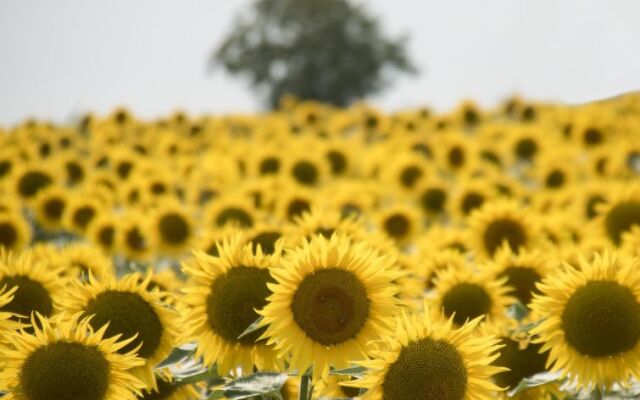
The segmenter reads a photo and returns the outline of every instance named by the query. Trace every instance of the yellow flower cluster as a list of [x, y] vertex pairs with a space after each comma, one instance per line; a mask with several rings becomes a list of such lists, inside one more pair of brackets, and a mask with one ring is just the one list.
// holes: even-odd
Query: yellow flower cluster
[[[448, 114], [421, 108], [387, 114], [361, 103], [346, 109], [286, 98], [277, 111], [257, 115], [190, 116], [180, 111], [164, 119], [145, 121], [120, 108], [107, 117], [88, 116], [65, 126], [30, 120], [0, 134], [0, 391], [17, 400], [80, 400], [245, 398], [249, 386], [255, 395], [286, 399], [347, 398], [380, 399], [559, 399], [571, 395], [624, 395], [639, 390], [640, 364], [640, 96], [628, 95], [576, 107], [514, 98], [489, 111], [467, 101]], [[259, 380], [281, 375], [275, 387]]]

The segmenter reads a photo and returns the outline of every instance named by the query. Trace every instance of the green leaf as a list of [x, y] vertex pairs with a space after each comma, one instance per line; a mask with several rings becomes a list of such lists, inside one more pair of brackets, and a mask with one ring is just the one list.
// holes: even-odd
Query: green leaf
[[354, 366], [348, 368], [330, 371], [330, 375], [340, 375], [357, 376], [361, 375], [365, 373], [367, 369], [365, 367], [359, 366]]
[[158, 365], [156, 369], [166, 368], [183, 362], [193, 355], [196, 349], [190, 346], [189, 348], [184, 347], [180, 347], [174, 348], [167, 358]]
[[218, 390], [214, 390], [207, 398], [207, 400], [216, 400], [224, 398], [225, 394], [224, 395], [224, 391]]
[[263, 319], [263, 317], [261, 316], [253, 322], [250, 326], [237, 337], [237, 339], [240, 339], [248, 335], [253, 332], [254, 332], [262, 328], [263, 327], [259, 326]]
[[512, 318], [518, 321], [522, 321], [528, 314], [529, 313], [529, 309], [523, 305], [523, 304], [518, 301], [508, 307], [507, 312], [507, 314]]
[[197, 367], [174, 374], [174, 378], [177, 383], [184, 384], [194, 383], [198, 382], [207, 381], [211, 382], [213, 381], [223, 383], [224, 379], [218, 375], [215, 365], [207, 370], [202, 367]]
[[519, 383], [517, 387], [508, 392], [508, 396], [512, 397], [529, 390], [546, 384], [553, 383], [559, 383], [563, 381], [560, 372], [543, 372], [524, 379]]
[[514, 329], [512, 333], [514, 334], [521, 333], [529, 333], [529, 331], [540, 325], [544, 320], [545, 319], [541, 319], [524, 325], [519, 326], [518, 328]]
[[251, 398], [257, 396], [269, 396], [278, 400], [282, 400], [280, 390], [289, 377], [289, 374], [280, 373], [260, 372], [234, 380], [226, 384], [222, 389], [226, 398], [235, 400]]

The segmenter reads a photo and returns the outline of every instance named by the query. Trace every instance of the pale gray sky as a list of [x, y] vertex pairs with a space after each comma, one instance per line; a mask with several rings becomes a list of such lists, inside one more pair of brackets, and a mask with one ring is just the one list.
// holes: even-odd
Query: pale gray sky
[[[259, 104], [244, 82], [231, 79], [220, 72], [212, 76], [205, 71], [207, 57], [225, 32], [229, 30], [234, 14], [251, 2], [247, 0], [0, 0], [0, 125], [10, 125], [30, 116], [61, 121], [72, 114], [89, 110], [104, 113], [119, 105], [127, 105], [142, 117], [153, 117], [180, 108], [192, 113], [258, 110]], [[360, 0], [382, 18], [389, 33], [409, 33], [412, 38], [410, 50], [422, 72], [422, 76], [400, 80], [388, 91], [370, 101], [389, 110], [425, 104], [441, 109], [449, 108], [466, 98], [473, 98], [488, 106], [515, 91], [530, 98], [582, 102], [640, 88], [640, 0], [490, 0], [476, 1]]]

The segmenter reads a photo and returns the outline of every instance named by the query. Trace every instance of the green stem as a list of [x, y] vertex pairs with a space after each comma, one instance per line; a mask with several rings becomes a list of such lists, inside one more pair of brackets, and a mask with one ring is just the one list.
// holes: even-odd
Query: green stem
[[307, 400], [311, 397], [309, 395], [310, 389], [310, 377], [308, 374], [304, 374], [301, 378], [300, 387], [299, 400]]

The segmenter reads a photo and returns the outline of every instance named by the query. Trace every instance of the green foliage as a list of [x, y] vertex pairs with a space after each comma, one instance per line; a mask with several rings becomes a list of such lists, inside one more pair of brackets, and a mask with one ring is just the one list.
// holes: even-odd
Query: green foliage
[[276, 107], [282, 95], [291, 94], [303, 99], [317, 100], [340, 106], [346, 105], [369, 94], [380, 91], [387, 86], [392, 72], [415, 73], [415, 68], [405, 53], [406, 38], [389, 39], [383, 33], [378, 20], [367, 13], [361, 6], [352, 4], [347, 0], [256, 0], [251, 10], [236, 20], [233, 29], [222, 42], [212, 58], [211, 66], [222, 65], [230, 74], [246, 76], [253, 87], [265, 91], [271, 106]]

